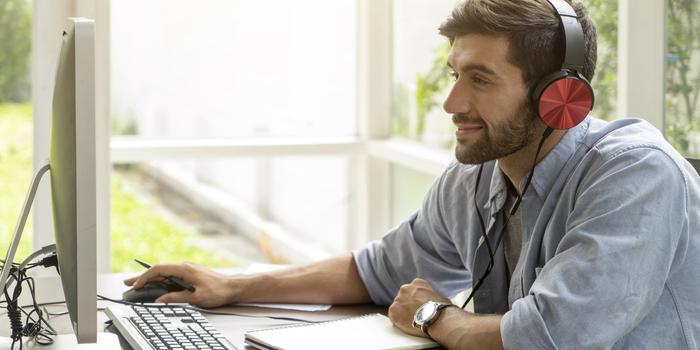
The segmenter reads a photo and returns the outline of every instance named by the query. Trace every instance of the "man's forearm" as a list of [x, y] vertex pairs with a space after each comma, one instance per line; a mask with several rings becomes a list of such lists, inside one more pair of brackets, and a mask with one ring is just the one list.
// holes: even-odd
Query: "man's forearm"
[[455, 307], [451, 307], [444, 310], [435, 323], [429, 327], [428, 332], [431, 337], [448, 349], [454, 350], [458, 349], [462, 350], [471, 349], [497, 349], [499, 350], [504, 348], [500, 332], [500, 327], [501, 315], [476, 315], [472, 313], [464, 311]]
[[298, 303], [349, 304], [370, 303], [370, 298], [351, 255], [346, 255], [299, 267], [294, 267], [274, 272], [249, 276], [233, 276], [230, 280], [231, 289], [235, 291], [232, 297], [232, 302], [275, 302]]

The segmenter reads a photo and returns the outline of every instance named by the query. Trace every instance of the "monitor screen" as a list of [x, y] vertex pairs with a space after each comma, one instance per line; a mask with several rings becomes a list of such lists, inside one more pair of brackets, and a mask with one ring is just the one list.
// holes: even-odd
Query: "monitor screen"
[[60, 275], [69, 314], [78, 343], [95, 343], [97, 335], [96, 294], [96, 219], [97, 215], [96, 184], [96, 152], [94, 38], [94, 22], [87, 19], [69, 18], [62, 34], [62, 44], [56, 74], [52, 108], [50, 154], [51, 193], [55, 239]]

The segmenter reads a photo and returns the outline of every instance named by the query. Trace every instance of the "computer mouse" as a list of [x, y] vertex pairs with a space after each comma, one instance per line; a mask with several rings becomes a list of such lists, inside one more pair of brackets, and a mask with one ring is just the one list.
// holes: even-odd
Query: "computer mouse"
[[143, 287], [126, 291], [122, 295], [122, 299], [125, 301], [137, 303], [153, 303], [159, 297], [164, 294], [183, 290], [183, 288], [173, 284], [154, 281], [146, 283]]

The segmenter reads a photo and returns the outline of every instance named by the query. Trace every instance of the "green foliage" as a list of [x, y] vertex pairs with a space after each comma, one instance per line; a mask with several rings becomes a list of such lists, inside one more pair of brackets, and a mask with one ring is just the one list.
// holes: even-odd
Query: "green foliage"
[[124, 136], [129, 135], [133, 136], [138, 134], [138, 128], [135, 121], [131, 120], [127, 122], [123, 122], [116, 119], [112, 119], [112, 135], [120, 135]]
[[[112, 264], [114, 272], [140, 269], [133, 262], [133, 258], [139, 258], [152, 263], [191, 261], [207, 266], [217, 267], [232, 266], [231, 262], [220, 254], [201, 247], [199, 236], [192, 230], [163, 214], [156, 199], [141, 194], [134, 190], [119, 172], [114, 172], [112, 180], [112, 213], [111, 222]], [[0, 204], [0, 252], [5, 252], [8, 246], [32, 176], [32, 108], [30, 103], [23, 104], [0, 104]], [[25, 229], [15, 260], [19, 260], [29, 255], [31, 248], [31, 219]]]
[[618, 24], [618, 4], [617, 0], [587, 0], [585, 3], [589, 11], [589, 14], [596, 27], [597, 32], [598, 50], [598, 55], [596, 71], [591, 84], [595, 92], [595, 104], [593, 113], [599, 118], [608, 120], [614, 119], [617, 113], [617, 63], [618, 59], [617, 50]]
[[443, 45], [439, 46], [434, 52], [434, 58], [430, 70], [425, 73], [418, 73], [416, 76], [416, 105], [417, 115], [416, 134], [419, 138], [424, 134], [426, 117], [433, 108], [440, 108], [443, 101], [438, 100], [438, 96], [449, 87], [450, 79], [450, 68], [446, 65], [450, 50], [449, 42], [445, 40]]
[[700, 59], [700, 0], [668, 0], [667, 5], [667, 22], [666, 39], [668, 51], [666, 57], [667, 61], [666, 80], [666, 134], [670, 141], [683, 152], [688, 152], [688, 132], [700, 130], [700, 110], [698, 106], [700, 91], [700, 69], [697, 64]]
[[123, 177], [119, 172], [113, 172], [112, 179], [112, 217], [111, 221], [112, 267], [113, 271], [132, 271], [137, 268], [132, 259], [139, 258], [152, 264], [161, 263], [173, 263], [185, 261], [191, 261], [208, 267], [229, 267], [234, 264], [228, 259], [208, 249], [204, 249], [199, 242], [201, 238], [192, 230], [167, 218], [159, 213], [159, 203], [156, 198], [136, 192]]
[[[31, 104], [26, 103], [17, 105], [11, 104], [0, 104], [0, 250], [0, 254], [4, 255], [14, 232], [22, 205], [31, 180], [32, 172], [32, 151], [31, 147], [32, 141], [32, 111]], [[20, 260], [29, 255], [31, 248], [31, 235], [32, 225], [30, 216], [21, 239], [15, 259]]]
[[394, 119], [394, 134], [400, 136], [405, 137], [409, 136], [410, 123], [409, 110], [410, 93], [404, 84], [397, 83], [393, 85], [392, 98], [392, 115]]
[[671, 124], [666, 126], [665, 135], [668, 141], [678, 150], [687, 150], [689, 147], [689, 140], [687, 139], [687, 135], [688, 129], [686, 125], [678, 124]]
[[139, 131], [138, 132], [137, 118], [135, 114], [131, 111], [125, 116], [112, 116], [111, 120], [112, 122], [111, 130], [113, 135], [129, 136], [138, 135]]
[[27, 101], [29, 97], [29, 68], [31, 44], [31, 15], [30, 2], [26, 0], [0, 0], [0, 102], [20, 102]]

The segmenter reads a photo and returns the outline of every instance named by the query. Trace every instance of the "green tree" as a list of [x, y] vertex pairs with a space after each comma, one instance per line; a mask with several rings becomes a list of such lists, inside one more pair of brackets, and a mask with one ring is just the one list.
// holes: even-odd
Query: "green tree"
[[28, 100], [30, 95], [29, 70], [31, 43], [31, 12], [28, 0], [0, 0], [0, 102], [23, 102]]
[[666, 82], [666, 125], [667, 137], [682, 152], [688, 151], [688, 131], [700, 131], [700, 110], [698, 106], [700, 91], [700, 69], [698, 63], [700, 56], [700, 0], [669, 0], [667, 4], [666, 33], [667, 51]]
[[434, 58], [430, 70], [425, 73], [417, 73], [416, 78], [416, 90], [415, 94], [417, 118], [416, 131], [415, 135], [420, 138], [423, 134], [425, 130], [425, 122], [427, 114], [434, 108], [441, 108], [442, 102], [439, 98], [442, 92], [449, 88], [450, 82], [450, 69], [446, 64], [451, 48], [448, 41], [445, 39], [443, 45], [439, 46], [434, 52]]
[[585, 4], [589, 11], [589, 15], [596, 27], [598, 46], [598, 55], [596, 71], [591, 84], [595, 92], [595, 104], [593, 112], [598, 118], [609, 120], [614, 119], [617, 114], [617, 63], [618, 59], [617, 50], [618, 22], [618, 0], [586, 0]]

